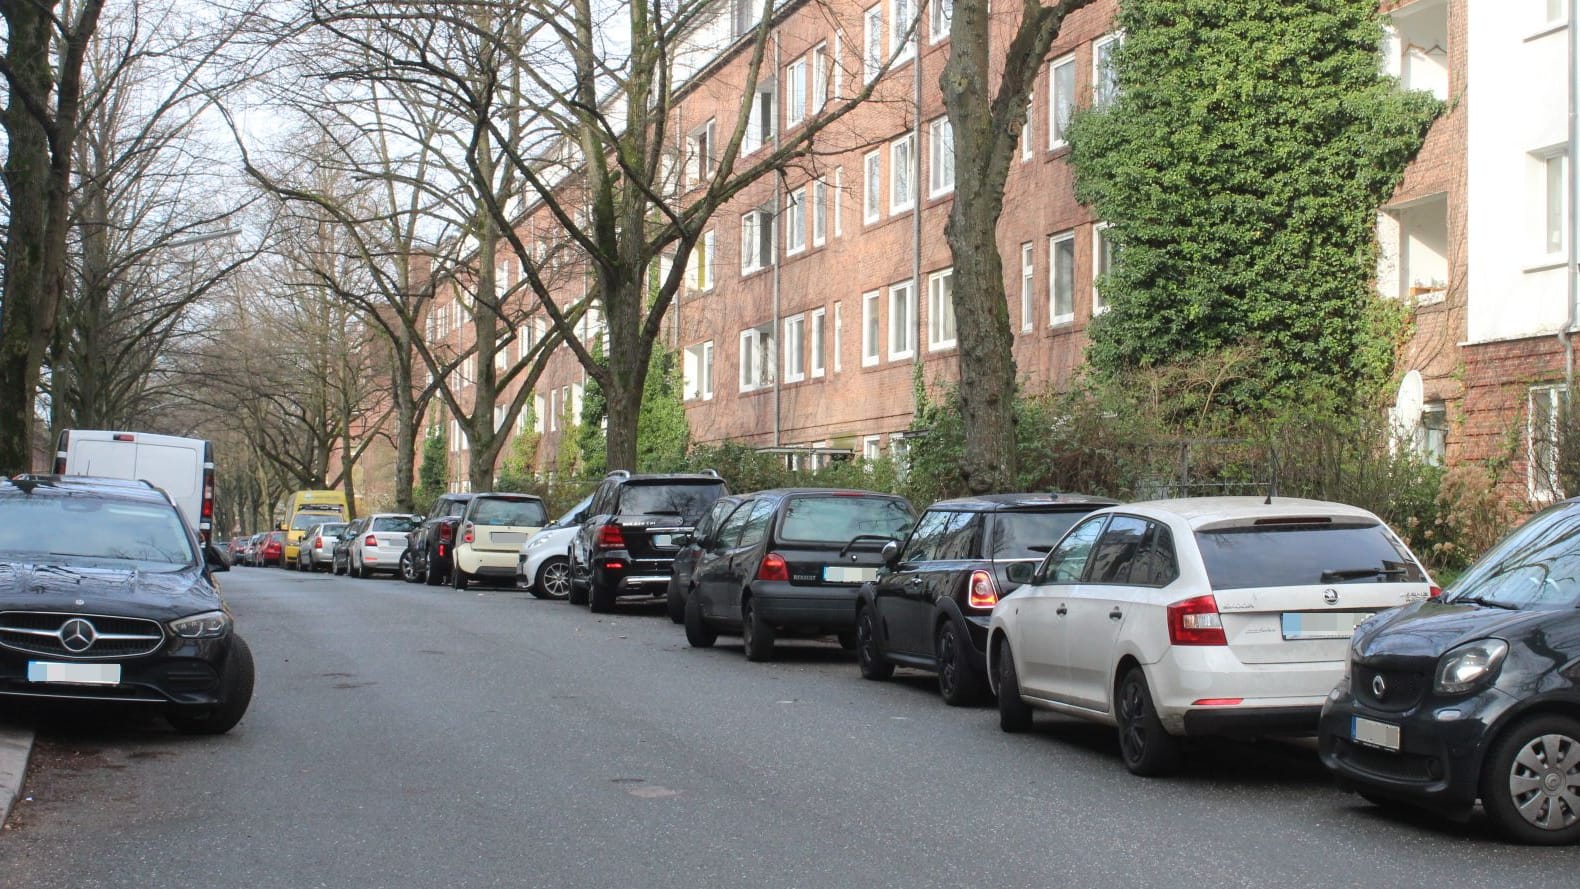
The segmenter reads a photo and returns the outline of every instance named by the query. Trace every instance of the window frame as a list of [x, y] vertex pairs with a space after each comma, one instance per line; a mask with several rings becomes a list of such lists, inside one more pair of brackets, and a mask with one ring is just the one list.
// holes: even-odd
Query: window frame
[[[1105, 69], [1103, 62], [1103, 51], [1122, 43], [1124, 36], [1122, 32], [1115, 32], [1096, 39], [1092, 45], [1092, 80], [1091, 84], [1092, 108], [1099, 109], [1110, 107], [1118, 98], [1120, 91], [1116, 76], [1110, 66]], [[1106, 92], [1104, 86], [1111, 86]]]
[[873, 290], [862, 293], [862, 358], [861, 363], [864, 367], [877, 365], [881, 358], [882, 323], [880, 313], [881, 290]]
[[952, 27], [953, 0], [933, 0], [928, 4], [929, 10], [929, 45], [935, 45], [951, 35]]
[[[1067, 133], [1069, 121], [1075, 111], [1078, 86], [1076, 74], [1076, 57], [1072, 52], [1050, 62], [1048, 66], [1048, 129], [1049, 151], [1060, 149], [1068, 145]], [[1070, 72], [1069, 94], [1067, 97], [1058, 87], [1058, 76], [1061, 69], [1066, 69]], [[1066, 119], [1061, 126], [1060, 120], [1060, 109], [1061, 99], [1066, 103]]]
[[863, 220], [865, 224], [874, 224], [882, 219], [882, 175], [881, 150], [872, 150], [863, 156]]
[[785, 125], [789, 127], [798, 125], [807, 119], [810, 96], [808, 81], [808, 69], [810, 53], [791, 61], [785, 68]]
[[[776, 239], [777, 234], [773, 211], [758, 206], [742, 214], [741, 249], [742, 267], [741, 272], [743, 277], [759, 272], [774, 265], [776, 261]], [[748, 243], [748, 217], [752, 220], [750, 227], [751, 243]], [[769, 253], [765, 259], [762, 255], [764, 249]], [[755, 264], [747, 265], [749, 256]], [[763, 225], [767, 225], [767, 234], [763, 230]]]
[[827, 183], [822, 178], [813, 180], [807, 187], [811, 206], [811, 246], [816, 247], [824, 246], [828, 239], [828, 215], [827, 211], [828, 191]]
[[1109, 306], [1102, 298], [1099, 281], [1111, 268], [1118, 254], [1111, 241], [1105, 233], [1112, 227], [1110, 223], [1098, 223], [1093, 226], [1092, 251], [1091, 298], [1091, 316], [1095, 317], [1107, 311]]
[[862, 50], [864, 82], [869, 84], [875, 80], [882, 68], [885, 60], [882, 56], [884, 42], [883, 35], [884, 13], [884, 2], [880, 2], [862, 12], [863, 27], [863, 39]]
[[[904, 135], [889, 142], [890, 168], [889, 184], [890, 190], [889, 213], [893, 215], [914, 210], [916, 198], [916, 161], [914, 133], [908, 132]], [[904, 154], [904, 163], [900, 163], [899, 154]]]
[[[1561, 419], [1562, 403], [1566, 394], [1566, 386], [1560, 383], [1531, 386], [1527, 391], [1526, 432], [1525, 436], [1527, 493], [1534, 503], [1552, 503], [1563, 499], [1564, 493], [1559, 486], [1558, 469], [1561, 456], [1557, 439]], [[1538, 394], [1544, 396], [1546, 421], [1552, 440], [1538, 442], [1536, 424]], [[1538, 447], [1545, 453], [1538, 454]]]
[[[1049, 236], [1049, 291], [1048, 304], [1050, 316], [1050, 328], [1072, 323], [1075, 317], [1074, 301], [1076, 288], [1075, 267], [1076, 254], [1075, 241], [1075, 232], [1072, 230]], [[1058, 260], [1060, 244], [1070, 244], [1069, 255], [1069, 274], [1068, 311], [1059, 312], [1058, 297], [1060, 264]]]
[[[946, 114], [931, 121], [929, 125], [929, 197], [936, 198], [952, 193], [955, 188], [955, 156], [952, 126]], [[947, 182], [942, 181], [942, 172], [947, 169], [948, 175]], [[945, 152], [943, 142], [946, 138], [948, 143]], [[946, 162], [940, 158], [948, 158]]]
[[[950, 267], [930, 273], [928, 277], [928, 352], [948, 350], [957, 347], [958, 335], [954, 319], [954, 310], [952, 302], [953, 280], [953, 269]], [[948, 282], [948, 300], [940, 299], [944, 281]], [[945, 319], [949, 320], [947, 324], [949, 336], [944, 336]]]
[[[914, 58], [916, 54], [918, 34], [910, 25], [915, 23], [919, 24], [919, 13], [915, 8], [916, 0], [888, 0], [889, 10], [889, 32], [887, 44], [889, 55], [897, 66]], [[901, 41], [907, 29], [912, 29], [908, 39]], [[908, 13], [912, 21], [908, 22], [902, 20]], [[902, 11], [902, 4], [908, 8]]]
[[[887, 287], [888, 331], [888, 360], [893, 361], [913, 358], [916, 353], [916, 338], [915, 322], [917, 306], [915, 282], [907, 280], [893, 283]], [[895, 307], [903, 305], [905, 317], [901, 318]]]
[[1020, 254], [1021, 266], [1021, 333], [1029, 333], [1034, 329], [1035, 323], [1035, 242], [1028, 241], [1021, 244]]
[[814, 379], [825, 377], [828, 362], [825, 357], [826, 339], [825, 325], [827, 312], [825, 308], [819, 307], [808, 313], [807, 338], [809, 358], [807, 364], [807, 376]]
[[784, 375], [782, 380], [786, 383], [799, 382], [806, 379], [806, 361], [805, 356], [806, 334], [806, 319], [804, 314], [796, 314], [785, 317], [782, 322], [783, 332], [782, 339]]
[[785, 248], [786, 256], [797, 255], [806, 251], [808, 247], [806, 224], [806, 195], [808, 188], [786, 189], [786, 199], [784, 211], [785, 222], [784, 226]]
[[[739, 391], [743, 393], [755, 392], [771, 387], [774, 381], [775, 369], [770, 363], [777, 357], [774, 328], [778, 325], [771, 322], [742, 330], [739, 337], [739, 357], [738, 375]], [[748, 368], [753, 371], [748, 378]], [[752, 360], [747, 360], [749, 354]]]

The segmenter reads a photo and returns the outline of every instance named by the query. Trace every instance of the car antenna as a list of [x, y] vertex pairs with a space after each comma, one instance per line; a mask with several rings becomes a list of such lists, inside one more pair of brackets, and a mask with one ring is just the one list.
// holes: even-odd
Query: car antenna
[[1272, 499], [1277, 493], [1277, 481], [1278, 471], [1276, 448], [1270, 449], [1270, 475], [1266, 497], [1264, 501], [1264, 505], [1272, 505]]

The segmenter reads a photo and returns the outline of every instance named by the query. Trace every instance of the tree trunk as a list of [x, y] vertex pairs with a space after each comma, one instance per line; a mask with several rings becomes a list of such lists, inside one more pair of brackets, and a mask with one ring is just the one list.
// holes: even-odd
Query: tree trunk
[[416, 443], [420, 433], [413, 389], [411, 353], [408, 330], [402, 325], [395, 347], [393, 394], [395, 405], [395, 507], [398, 512], [415, 513], [414, 490], [414, 466], [417, 455]]
[[606, 469], [638, 470], [638, 428], [642, 406], [642, 399], [653, 341], [643, 334], [643, 296], [645, 276], [640, 276], [643, 280], [609, 281], [606, 286], [609, 347], [605, 379], [599, 381], [605, 395], [607, 412]]

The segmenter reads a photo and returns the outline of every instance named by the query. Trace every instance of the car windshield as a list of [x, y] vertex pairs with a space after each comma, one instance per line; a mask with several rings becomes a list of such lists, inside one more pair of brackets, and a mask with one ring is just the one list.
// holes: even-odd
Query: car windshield
[[875, 535], [892, 539], [903, 539], [916, 518], [908, 502], [888, 497], [840, 494], [793, 497], [786, 508], [777, 536], [780, 540], [805, 542], [844, 543], [863, 535]]
[[1253, 525], [1198, 531], [1196, 536], [1213, 590], [1347, 583], [1418, 582], [1426, 580], [1415, 562], [1381, 523], [1333, 522], [1320, 524], [1304, 523]]
[[418, 525], [408, 516], [380, 516], [373, 519], [369, 530], [377, 532], [396, 532], [403, 533], [413, 531]]
[[1569, 609], [1580, 605], [1580, 511], [1570, 505], [1553, 507], [1535, 516], [1495, 547], [1455, 582], [1444, 595], [1444, 602], [1467, 602], [1521, 609]]
[[588, 496], [565, 512], [552, 523], [552, 527], [560, 528], [576, 523], [576, 517], [584, 511], [590, 504], [592, 497]]
[[295, 531], [304, 531], [316, 525], [325, 523], [327, 518], [340, 518], [340, 511], [336, 509], [331, 512], [318, 510], [307, 512], [298, 512], [293, 519], [290, 530]]
[[547, 523], [546, 510], [540, 500], [490, 497], [478, 499], [475, 503], [469, 520], [475, 524], [497, 526], [519, 526], [540, 527]]
[[654, 484], [634, 483], [626, 484], [621, 492], [618, 511], [622, 514], [678, 516], [689, 521], [698, 520], [724, 492], [724, 484], [717, 482], [680, 483], [668, 481]]
[[995, 515], [991, 545], [992, 557], [999, 560], [1009, 559], [1042, 558], [1085, 513], [1080, 511], [1038, 512], [1008, 511]]
[[188, 568], [196, 562], [196, 552], [175, 508], [155, 503], [135, 503], [84, 496], [63, 497], [0, 497], [0, 558], [58, 564], [116, 567], [147, 571], [164, 571]]

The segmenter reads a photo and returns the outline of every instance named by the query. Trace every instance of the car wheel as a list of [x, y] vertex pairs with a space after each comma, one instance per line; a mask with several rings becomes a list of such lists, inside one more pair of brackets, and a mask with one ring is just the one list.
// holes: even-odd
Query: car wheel
[[615, 609], [616, 591], [613, 587], [593, 582], [589, 590], [589, 605], [592, 613], [612, 613]]
[[429, 586], [440, 586], [445, 582], [446, 578], [444, 574], [436, 569], [431, 555], [427, 562], [424, 574], [424, 583]]
[[693, 648], [708, 648], [714, 646], [718, 635], [717, 631], [707, 624], [701, 612], [700, 603], [695, 595], [687, 599], [685, 607], [684, 624], [687, 641]]
[[399, 562], [399, 574], [403, 581], [407, 583], [417, 583], [419, 579], [416, 573], [412, 553], [408, 550], [402, 552]]
[[971, 706], [981, 702], [987, 690], [982, 678], [970, 659], [970, 642], [965, 639], [954, 621], [946, 618], [940, 625], [935, 637], [935, 652], [937, 663], [939, 688], [945, 703], [951, 706]]
[[568, 561], [560, 556], [546, 560], [540, 565], [536, 578], [529, 588], [531, 594], [540, 599], [565, 600], [570, 594], [570, 578]]
[[371, 578], [373, 572], [359, 559], [356, 564], [355, 569], [355, 576], [359, 579], [367, 579]]
[[836, 633], [835, 638], [842, 650], [847, 651], [854, 651], [856, 647], [856, 635], [853, 630]]
[[1488, 752], [1481, 778], [1480, 792], [1484, 809], [1498, 830], [1511, 841], [1533, 845], [1561, 845], [1580, 841], [1580, 721], [1566, 715], [1536, 715], [1517, 723], [1499, 735]]
[[176, 708], [166, 712], [166, 719], [176, 730], [184, 734], [223, 734], [239, 723], [248, 708], [253, 692], [255, 673], [253, 658], [249, 647], [240, 636], [233, 636], [229, 655], [221, 681], [224, 693], [223, 703], [215, 706], [199, 708]]
[[743, 650], [748, 660], [754, 662], [766, 662], [773, 659], [775, 639], [774, 628], [763, 619], [749, 597], [742, 601], [742, 628]]
[[297, 570], [299, 566], [296, 560], [286, 560], [282, 555], [282, 566], [287, 570]]
[[682, 624], [685, 618], [685, 609], [686, 599], [672, 582], [666, 590], [666, 612], [673, 623]]
[[1033, 710], [1022, 699], [1011, 648], [1005, 641], [1000, 647], [995, 659], [998, 682], [998, 705], [1001, 730], [1008, 733], [1017, 733], [1031, 730], [1033, 723]]
[[469, 574], [460, 568], [458, 564], [453, 564], [451, 571], [451, 581], [453, 589], [459, 591], [463, 591], [467, 589], [471, 578]]
[[566, 600], [571, 604], [578, 606], [585, 606], [588, 604], [589, 590], [587, 585], [576, 581], [573, 568], [570, 583], [570, 589]]
[[855, 637], [858, 667], [863, 678], [876, 681], [889, 679], [893, 674], [896, 667], [882, 656], [876, 641], [876, 622], [872, 609], [864, 608], [858, 613]]
[[1178, 767], [1180, 758], [1179, 740], [1165, 731], [1157, 715], [1143, 671], [1140, 667], [1133, 667], [1126, 673], [1119, 686], [1116, 714], [1121, 753], [1125, 766], [1135, 775], [1150, 777], [1168, 774]]

